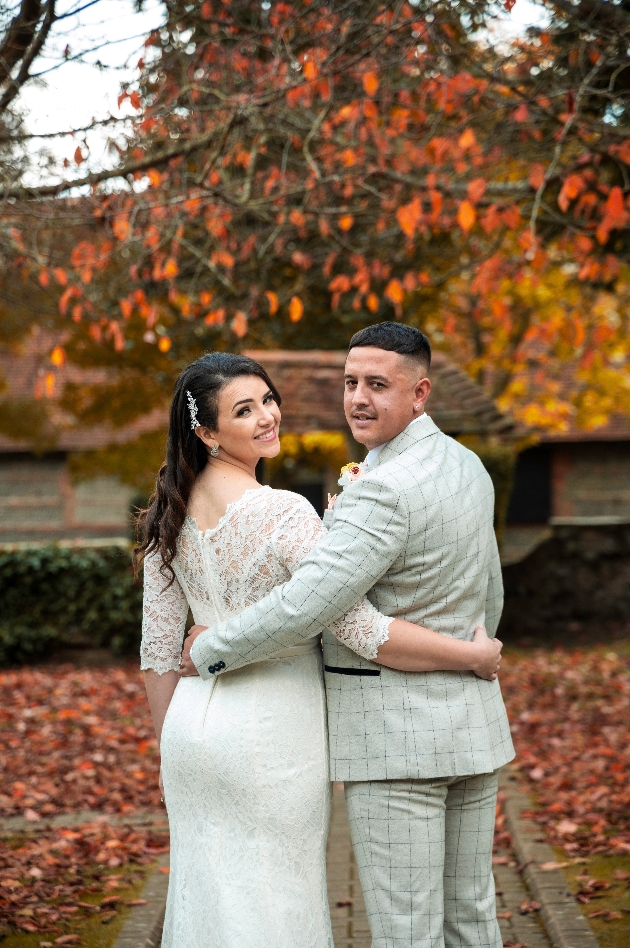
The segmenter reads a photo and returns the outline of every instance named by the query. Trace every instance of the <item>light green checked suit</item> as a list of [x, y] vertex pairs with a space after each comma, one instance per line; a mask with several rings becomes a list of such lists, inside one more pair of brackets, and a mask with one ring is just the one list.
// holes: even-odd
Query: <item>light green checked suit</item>
[[326, 625], [345, 614], [364, 594], [383, 614], [411, 620], [444, 634], [468, 639], [479, 622], [494, 636], [503, 604], [500, 567], [493, 525], [494, 495], [491, 480], [476, 455], [445, 435], [425, 415], [387, 444], [370, 470], [343, 491], [327, 521], [328, 533], [313, 549], [288, 582], [234, 618], [211, 627], [197, 638], [190, 654], [202, 678], [211, 677], [208, 669], [225, 662], [223, 673], [266, 658], [309, 637], [323, 632], [332, 780], [344, 780], [354, 843], [373, 933], [373, 948], [440, 948], [444, 945], [500, 948], [501, 941], [495, 915], [491, 855], [497, 769], [515, 756], [499, 684], [458, 672], [405, 673], [382, 667], [363, 659], [333, 637]]

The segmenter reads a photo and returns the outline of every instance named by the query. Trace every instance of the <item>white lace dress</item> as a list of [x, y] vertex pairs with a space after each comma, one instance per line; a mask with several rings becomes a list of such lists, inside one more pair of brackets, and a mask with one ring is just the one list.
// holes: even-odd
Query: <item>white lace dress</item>
[[[171, 869], [162, 948], [329, 948], [333, 946], [326, 890], [325, 857], [330, 801], [324, 691], [319, 640], [315, 639], [283, 651], [273, 658], [208, 680], [187, 677], [179, 682], [166, 716], [161, 743], [163, 777], [171, 834]], [[155, 556], [146, 560], [142, 668], [162, 673], [178, 667], [187, 612], [190, 606], [196, 624], [208, 625], [237, 613], [265, 596], [273, 587], [286, 581], [325, 530], [311, 505], [299, 495], [263, 487], [248, 491], [229, 507], [216, 528], [201, 532], [190, 516], [185, 520], [173, 566], [177, 578], [167, 590]], [[331, 630], [365, 658], [374, 658], [391, 622], [363, 600]]]

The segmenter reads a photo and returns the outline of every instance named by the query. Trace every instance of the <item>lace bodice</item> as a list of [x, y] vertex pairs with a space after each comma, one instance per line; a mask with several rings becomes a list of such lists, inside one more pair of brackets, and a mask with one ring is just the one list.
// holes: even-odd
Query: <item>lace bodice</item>
[[[209, 625], [238, 613], [263, 598], [276, 586], [286, 582], [326, 531], [311, 504], [300, 495], [267, 487], [250, 489], [229, 506], [216, 527], [202, 532], [192, 517], [186, 516], [173, 565], [175, 579], [170, 586], [160, 571], [161, 559], [157, 554], [146, 557], [144, 567], [144, 598], [141, 655], [141, 669], [154, 669], [159, 675], [178, 668], [187, 614], [190, 607], [196, 624]], [[334, 636], [367, 660], [374, 660], [380, 645], [387, 641], [391, 618], [382, 615], [366, 599], [362, 599], [351, 611], [330, 626]]]

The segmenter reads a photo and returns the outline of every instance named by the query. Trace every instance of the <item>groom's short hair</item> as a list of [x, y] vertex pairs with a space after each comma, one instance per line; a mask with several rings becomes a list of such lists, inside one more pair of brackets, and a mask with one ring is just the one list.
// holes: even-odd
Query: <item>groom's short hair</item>
[[371, 346], [389, 351], [393, 351], [408, 357], [421, 365], [427, 373], [431, 363], [431, 347], [428, 337], [418, 329], [401, 323], [390, 321], [385, 321], [367, 327], [354, 334], [350, 341], [348, 349], [365, 346]]

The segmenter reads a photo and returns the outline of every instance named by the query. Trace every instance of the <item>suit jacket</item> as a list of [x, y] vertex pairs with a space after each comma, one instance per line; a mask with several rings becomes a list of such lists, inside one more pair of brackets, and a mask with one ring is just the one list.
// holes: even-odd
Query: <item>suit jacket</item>
[[405, 618], [448, 635], [469, 639], [476, 624], [484, 623], [489, 635], [495, 635], [503, 600], [500, 566], [493, 526], [494, 494], [491, 480], [477, 456], [441, 432], [427, 415], [394, 438], [380, 453], [373, 468], [344, 490], [328, 519], [329, 532], [300, 565], [291, 580], [231, 620], [213, 626], [197, 638], [191, 654], [202, 678], [271, 657], [275, 652], [323, 632], [332, 779], [352, 781], [451, 776], [491, 772], [514, 757], [507, 717], [498, 682], [479, 679], [471, 672], [404, 673], [371, 663], [337, 641], [325, 626], [348, 611], [364, 594], [385, 615]]

